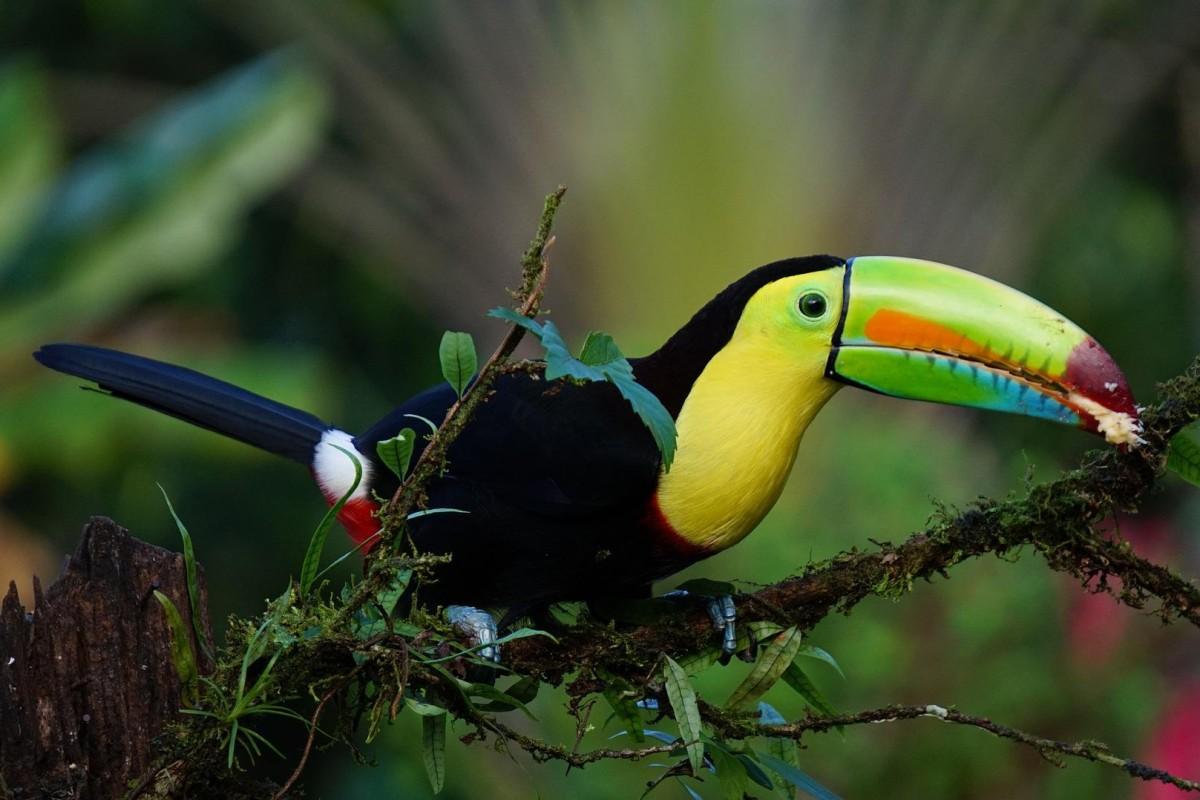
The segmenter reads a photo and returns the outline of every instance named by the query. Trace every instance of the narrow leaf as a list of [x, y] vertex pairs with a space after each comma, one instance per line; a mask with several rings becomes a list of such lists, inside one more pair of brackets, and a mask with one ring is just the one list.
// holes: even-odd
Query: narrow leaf
[[163, 609], [171, 635], [170, 656], [181, 683], [184, 704], [195, 706], [198, 700], [197, 688], [199, 675], [195, 655], [191, 643], [190, 634], [181, 617], [177, 608], [169, 597], [156, 589], [153, 593]]
[[1186, 428], [1175, 435], [1170, 442], [1168, 452], [1167, 467], [1185, 480], [1200, 487], [1200, 443], [1194, 436], [1200, 433], [1200, 426], [1193, 425]]
[[727, 708], [734, 708], [755, 703], [775, 684], [792, 663], [801, 645], [802, 635], [798, 628], [793, 626], [775, 637], [758, 659], [750, 672], [738, 687], [733, 691], [726, 704]]
[[810, 705], [820, 713], [826, 716], [836, 716], [837, 712], [826, 700], [801, 668], [793, 662], [784, 672], [782, 676], [785, 682]]
[[775, 788], [774, 783], [763, 769], [754, 759], [750, 754], [740, 753], [735, 755], [742, 764], [750, 780], [769, 791], [773, 791]]
[[378, 442], [376, 449], [380, 458], [384, 463], [401, 481], [405, 480], [411, 460], [415, 444], [416, 435], [414, 430], [410, 428], [404, 428], [394, 437]]
[[845, 675], [835, 658], [829, 653], [822, 648], [812, 645], [801, 645], [798, 655], [822, 661], [829, 665], [845, 680]]
[[420, 716], [425, 717], [440, 716], [446, 714], [446, 709], [440, 706], [410, 697], [406, 697], [405, 702], [407, 707]]
[[540, 689], [541, 681], [533, 677], [525, 677], [520, 679], [504, 690], [507, 695], [523, 703], [530, 703], [535, 699]]
[[339, 513], [357, 489], [362, 477], [362, 465], [360, 459], [349, 451], [337, 445], [332, 445], [352, 461], [355, 471], [355, 476], [349, 489], [326, 513], [315, 530], [310, 540], [302, 565], [299, 592], [300, 598], [304, 598], [308, 593], [318, 574], [321, 555], [330, 530]]
[[445, 778], [446, 719], [445, 713], [438, 715], [422, 717], [423, 729], [422, 741], [423, 747], [423, 757], [428, 777], [434, 794], [440, 793], [444, 786]]
[[721, 790], [723, 800], [743, 800], [749, 788], [748, 783], [748, 776], [744, 765], [733, 753], [722, 747], [713, 747], [709, 746], [708, 754], [714, 764], [716, 774]]
[[667, 655], [664, 666], [664, 675], [666, 691], [678, 726], [686, 748], [693, 775], [699, 775], [703, 764], [704, 746], [701, 740], [701, 720], [695, 690], [691, 685], [685, 670], [676, 662]]
[[477, 704], [477, 710], [493, 712], [498, 711], [518, 710], [531, 720], [536, 721], [536, 718], [528, 708], [525, 703], [488, 684], [461, 681], [459, 687], [468, 698], [484, 698], [491, 702], [484, 704]]
[[601, 670], [600, 676], [604, 683], [603, 695], [616, 717], [622, 722], [626, 731], [636, 743], [643, 743], [645, 738], [640, 711], [637, 706], [637, 700], [639, 693], [635, 691], [629, 683], [623, 679]]
[[754, 621], [738, 627], [745, 627], [756, 643], [761, 643], [783, 631], [785, 629], [776, 623], [763, 620], [765, 621]]
[[[798, 768], [799, 763], [798, 746], [796, 741], [790, 738], [772, 737], [767, 742], [768, 750], [771, 756], [792, 766]], [[786, 797], [794, 798], [796, 789], [780, 775], [780, 781], [789, 784], [781, 787]]]
[[160, 490], [181, 537], [187, 583], [188, 599], [191, 612], [191, 618], [196, 640], [211, 663], [216, 661], [208, 645], [201, 622], [200, 594], [198, 572], [194, 551], [193, 542], [187, 529], [177, 514], [165, 490], [160, 484], [156, 484]]
[[465, 332], [445, 331], [439, 346], [439, 357], [443, 376], [455, 391], [460, 398], [476, 372], [478, 366], [476, 351], [472, 336]]
[[524, 328], [540, 339], [542, 335], [542, 324], [531, 318], [523, 315], [508, 307], [497, 307], [490, 310], [487, 314], [487, 316], [503, 320]]
[[720, 648], [714, 645], [682, 657], [678, 662], [689, 676], [695, 676], [719, 661], [721, 654]]
[[796, 767], [768, 754], [761, 754], [759, 757], [762, 763], [786, 781], [817, 800], [840, 800], [839, 796], [829, 790]]
[[437, 433], [438, 427], [433, 421], [421, 415], [409, 413], [402, 415], [407, 418], [413, 418], [425, 424], [430, 430], [431, 435]]

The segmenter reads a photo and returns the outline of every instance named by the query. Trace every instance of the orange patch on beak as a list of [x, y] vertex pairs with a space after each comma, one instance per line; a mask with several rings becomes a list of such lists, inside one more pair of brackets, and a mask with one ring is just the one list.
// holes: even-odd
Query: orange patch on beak
[[911, 350], [930, 351], [962, 356], [980, 361], [1008, 364], [1007, 358], [998, 353], [941, 324], [905, 312], [883, 309], [876, 312], [866, 323], [865, 333], [873, 341], [883, 345]]

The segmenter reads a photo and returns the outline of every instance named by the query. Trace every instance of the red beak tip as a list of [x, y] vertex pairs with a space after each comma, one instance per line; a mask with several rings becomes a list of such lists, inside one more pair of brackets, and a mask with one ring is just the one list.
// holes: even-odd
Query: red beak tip
[[1085, 427], [1104, 436], [1111, 444], [1135, 446], [1141, 442], [1140, 410], [1136, 404], [1126, 378], [1109, 354], [1092, 337], [1088, 337], [1071, 352], [1063, 378], [1072, 392], [1073, 405], [1086, 415]]

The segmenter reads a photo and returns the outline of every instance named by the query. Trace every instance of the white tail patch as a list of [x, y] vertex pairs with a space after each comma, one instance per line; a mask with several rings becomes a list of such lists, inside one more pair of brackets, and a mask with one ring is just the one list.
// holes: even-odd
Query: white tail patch
[[369, 499], [369, 490], [372, 483], [372, 465], [369, 459], [357, 451], [354, 445], [352, 436], [343, 430], [331, 429], [324, 433], [314, 449], [312, 467], [313, 473], [322, 492], [331, 504], [344, 496], [354, 483], [355, 473], [354, 465], [348, 456], [336, 448], [341, 448], [354, 455], [358, 459], [362, 469], [362, 476], [350, 500]]

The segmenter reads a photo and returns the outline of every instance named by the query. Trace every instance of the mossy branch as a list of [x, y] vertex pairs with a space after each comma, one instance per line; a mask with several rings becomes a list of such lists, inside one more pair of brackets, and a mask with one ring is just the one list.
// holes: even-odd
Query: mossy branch
[[[743, 617], [808, 630], [832, 612], [846, 613], [868, 596], [901, 597], [919, 580], [930, 580], [968, 559], [989, 554], [1004, 556], [1026, 546], [1041, 554], [1052, 569], [1072, 575], [1093, 591], [1108, 591], [1133, 608], [1151, 607], [1167, 622], [1182, 619], [1200, 626], [1200, 588], [1166, 568], [1141, 558], [1109, 528], [1112, 512], [1136, 510], [1162, 474], [1169, 439], [1200, 416], [1200, 358], [1182, 375], [1160, 386], [1159, 402], [1143, 411], [1145, 443], [1135, 449], [1091, 451], [1077, 468], [1014, 499], [977, 501], [958, 513], [942, 513], [933, 524], [897, 545], [881, 543], [868, 550], [853, 550], [809, 567], [801, 574], [739, 598]], [[398, 621], [380, 604], [400, 574], [421, 568], [422, 557], [397, 553], [407, 515], [423, 503], [426, 483], [446, 468], [449, 448], [487, 397], [496, 375], [525, 365], [507, 363], [525, 330], [515, 325], [483, 366], [475, 382], [450, 409], [440, 427], [381, 515], [383, 541], [369, 560], [367, 575], [341, 603], [291, 607], [281, 598], [267, 615], [275, 614], [281, 660], [265, 698], [320, 697], [311, 722], [351, 682], [360, 685], [356, 702], [346, 702], [335, 737], [355, 748], [354, 732], [365, 715], [371, 732], [412, 699], [435, 700], [478, 731], [515, 744], [539, 760], [560, 759], [577, 766], [608, 758], [637, 758], [669, 751], [671, 746], [578, 752], [517, 732], [469, 700], [461, 678], [472, 658], [455, 647], [444, 624], [417, 609], [410, 620]], [[713, 630], [707, 614], [697, 609], [674, 611], [653, 623], [625, 629], [587, 619], [558, 633], [557, 642], [544, 637], [525, 638], [505, 644], [504, 665], [518, 675], [557, 685], [570, 676], [566, 691], [576, 712], [614, 680], [649, 698], [662, 693], [655, 677], [664, 654], [679, 658], [714, 647]], [[838, 718], [813, 718], [767, 729], [742, 714], [699, 703], [705, 724], [727, 738], [799, 735], [840, 725], [928, 716], [932, 707], [944, 721], [977, 727], [1032, 747], [1048, 757], [1073, 756], [1111, 764], [1141, 778], [1162, 780], [1192, 791], [1197, 785], [1113, 755], [1101, 744], [1056, 742], [934, 706], [895, 706]], [[547, 275], [551, 225], [565, 190], [561, 187], [547, 198], [536, 234], [522, 260], [522, 285], [514, 294], [516, 312], [531, 318], [538, 314]], [[225, 741], [216, 722], [182, 729], [160, 760], [165, 770], [211, 777], [215, 742]], [[232, 681], [247, 633], [258, 626], [240, 622], [210, 684], [223, 687]], [[288, 782], [292, 786], [304, 767], [303, 757]]]
[[[1107, 591], [1134, 609], [1152, 608], [1166, 621], [1181, 619], [1200, 626], [1200, 587], [1167, 568], [1139, 557], [1108, 523], [1114, 511], [1136, 511], [1162, 474], [1169, 439], [1200, 416], [1200, 361], [1198, 357], [1185, 373], [1159, 386], [1160, 401], [1142, 411], [1145, 444], [1129, 450], [1109, 449], [1086, 453], [1079, 467], [1050, 482], [1034, 487], [1023, 497], [1004, 500], [980, 499], [956, 514], [945, 514], [934, 524], [897, 545], [883, 543], [868, 551], [853, 550], [808, 567], [803, 573], [739, 598], [739, 606], [757, 618], [807, 630], [832, 612], [847, 613], [864, 598], [875, 596], [894, 598], [908, 592], [916, 581], [948, 576], [947, 570], [966, 560], [989, 554], [1004, 556], [1026, 546], [1041, 554], [1052, 569], [1074, 576], [1092, 591]], [[569, 631], [557, 647], [535, 639], [515, 643], [506, 650], [506, 662], [518, 672], [557, 681], [584, 662], [628, 676], [664, 653], [679, 656], [711, 645], [712, 629], [707, 614], [698, 608], [666, 624], [645, 625], [620, 634], [599, 626]]]

